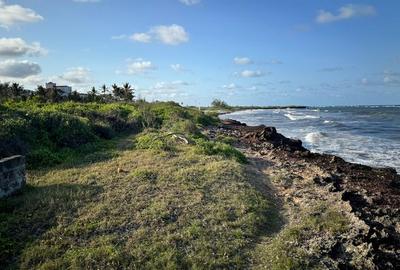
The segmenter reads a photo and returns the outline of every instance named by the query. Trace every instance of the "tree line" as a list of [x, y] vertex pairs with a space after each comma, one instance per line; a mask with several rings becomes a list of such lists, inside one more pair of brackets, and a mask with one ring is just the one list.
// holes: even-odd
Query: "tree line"
[[41, 85], [39, 85], [35, 91], [26, 90], [21, 84], [5, 82], [0, 84], [0, 102], [10, 99], [15, 100], [26, 100], [31, 99], [43, 102], [59, 102], [66, 101], [89, 102], [112, 102], [119, 101], [130, 102], [134, 100], [135, 96], [135, 89], [128, 83], [126, 83], [121, 86], [114, 84], [108, 87], [104, 84], [98, 89], [92, 86], [91, 90], [84, 94], [73, 91], [67, 96], [63, 95], [61, 90], [54, 88], [46, 88]]

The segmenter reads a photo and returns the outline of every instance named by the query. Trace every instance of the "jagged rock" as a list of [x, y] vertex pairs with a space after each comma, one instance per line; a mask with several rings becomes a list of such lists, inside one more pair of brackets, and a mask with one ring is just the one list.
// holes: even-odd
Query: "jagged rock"
[[[298, 189], [296, 184], [291, 187], [281, 182], [284, 192], [283, 197], [287, 203], [292, 201], [296, 203], [312, 204], [313, 200], [324, 199], [322, 190], [331, 194], [335, 194], [342, 205], [347, 205], [347, 213], [353, 216], [355, 227], [351, 229], [350, 233], [343, 235], [333, 243], [331, 250], [325, 254], [319, 254], [321, 261], [326, 261], [328, 265], [336, 260], [340, 262], [332, 269], [400, 269], [400, 177], [393, 168], [376, 168], [347, 162], [341, 158], [327, 154], [312, 153], [303, 147], [301, 141], [288, 138], [278, 133], [274, 127], [260, 126], [252, 127], [233, 120], [225, 120], [217, 132], [237, 138], [239, 144], [260, 154], [264, 158], [275, 162], [275, 167], [291, 171], [300, 169], [305, 173], [320, 171], [319, 176], [311, 179], [311, 183], [315, 184], [315, 194], [309, 194], [301, 189], [301, 184]], [[316, 244], [324, 242], [316, 236]], [[290, 193], [284, 189], [297, 188]], [[313, 171], [306, 170], [312, 166]], [[302, 166], [293, 166], [300, 163]]]

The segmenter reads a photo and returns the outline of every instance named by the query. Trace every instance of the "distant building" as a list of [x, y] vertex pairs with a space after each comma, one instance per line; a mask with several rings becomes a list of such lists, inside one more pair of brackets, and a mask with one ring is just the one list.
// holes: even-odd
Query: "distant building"
[[68, 86], [59, 86], [52, 82], [48, 82], [47, 84], [46, 82], [46, 89], [57, 89], [59, 92], [61, 96], [68, 96], [70, 95], [72, 91], [72, 87]]

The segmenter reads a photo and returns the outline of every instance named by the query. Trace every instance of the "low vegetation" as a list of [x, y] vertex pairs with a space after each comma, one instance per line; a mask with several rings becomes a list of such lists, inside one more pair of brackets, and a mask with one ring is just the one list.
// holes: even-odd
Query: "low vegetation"
[[[204, 127], [217, 124], [219, 120], [214, 114], [207, 114], [195, 108], [185, 108], [173, 102], [148, 103], [144, 101], [126, 102], [83, 102], [71, 101], [45, 102], [32, 98], [23, 99], [13, 97], [0, 102], [0, 158], [16, 154], [26, 155], [28, 167], [27, 186], [17, 194], [0, 201], [0, 264], [2, 269], [240, 269], [253, 267], [267, 269], [299, 269], [318, 268], [319, 264], [301, 247], [316, 233], [340, 234], [348, 226], [345, 218], [328, 206], [322, 205], [312, 213], [305, 213], [298, 224], [289, 225], [277, 233], [281, 220], [275, 199], [261, 188], [266, 178], [251, 166], [243, 153], [234, 148], [235, 139], [219, 134], [214, 141], [203, 135]], [[282, 182], [281, 175], [274, 180]]]
[[[46, 104], [24, 101], [16, 102], [5, 102], [1, 107], [1, 113], [5, 120], [1, 122], [2, 137], [15, 145], [14, 149], [27, 151], [30, 167], [27, 187], [19, 194], [0, 201], [0, 263], [7, 269], [130, 269], [191, 268], [195, 269], [236, 268], [246, 267], [250, 263], [248, 254], [257, 238], [266, 232], [266, 224], [273, 224], [277, 217], [274, 205], [249, 182], [248, 178], [255, 177], [249, 170], [244, 156], [228, 144], [219, 141], [211, 142], [201, 133], [202, 126], [215, 123], [216, 119], [196, 110], [186, 109], [174, 103], [162, 103], [108, 104], [67, 102], [54, 104]], [[65, 150], [72, 158], [64, 159]], [[55, 161], [60, 165], [49, 167]]]
[[188, 133], [195, 133], [198, 125], [208, 125], [213, 123], [217, 120], [196, 110], [186, 109], [174, 103], [148, 103], [144, 102], [128, 103], [79, 103], [75, 102], [43, 103], [30, 100], [28, 101], [8, 101], [0, 105], [0, 154], [0, 158], [16, 154], [26, 155], [29, 167], [36, 168], [58, 164], [64, 161], [73, 159], [77, 156], [92, 152], [100, 147], [108, 140], [126, 133], [137, 133], [146, 128], [159, 128], [172, 125], [173, 129]]

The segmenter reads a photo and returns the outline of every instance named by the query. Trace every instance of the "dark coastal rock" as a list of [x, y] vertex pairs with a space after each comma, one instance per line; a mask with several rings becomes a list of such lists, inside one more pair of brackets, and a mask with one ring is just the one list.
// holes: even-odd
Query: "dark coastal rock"
[[[225, 120], [217, 132], [236, 137], [241, 145], [249, 148], [264, 156], [268, 155], [271, 159], [287, 164], [301, 164], [305, 167], [311, 166], [316, 167], [330, 175], [329, 177], [317, 177], [312, 180], [317, 188], [323, 188], [335, 193], [341, 192], [342, 200], [349, 203], [352, 213], [365, 223], [369, 230], [365, 233], [356, 234], [348, 238], [342, 236], [341, 240], [335, 245], [331, 252], [333, 260], [345, 245], [356, 243], [357, 246], [369, 246], [368, 254], [375, 265], [372, 269], [400, 269], [400, 177], [393, 168], [376, 168], [347, 162], [339, 157], [327, 154], [312, 153], [303, 147], [301, 141], [288, 138], [277, 132], [274, 127], [260, 126], [247, 126], [237, 121], [231, 120]], [[351, 269], [346, 267], [342, 269]]]
[[246, 124], [240, 122], [235, 120], [229, 119], [225, 119], [227, 120], [222, 120], [221, 122], [222, 126], [246, 126]]
[[292, 152], [297, 151], [303, 152], [307, 150], [302, 146], [301, 140], [292, 139], [288, 138], [277, 132], [275, 127], [268, 127], [264, 125], [256, 126], [255, 127], [247, 126], [241, 122], [229, 119], [222, 122], [221, 128], [232, 131], [231, 135], [238, 137], [243, 141], [255, 148], [261, 149], [263, 148], [267, 148], [271, 149], [278, 148], [284, 149]]

